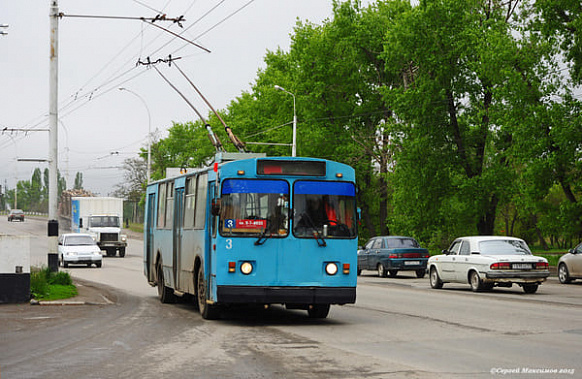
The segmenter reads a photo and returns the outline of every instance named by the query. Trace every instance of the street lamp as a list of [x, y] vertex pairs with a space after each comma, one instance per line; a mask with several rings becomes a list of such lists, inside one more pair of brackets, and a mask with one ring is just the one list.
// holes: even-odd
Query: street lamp
[[148, 139], [147, 146], [148, 144], [147, 167], [147, 184], [149, 184], [151, 175], [151, 116], [149, 108], [147, 104], [143, 98], [139, 95], [133, 91], [129, 89], [122, 87], [118, 89], [121, 91], [126, 91], [134, 95], [141, 100], [146, 109], [148, 116]]
[[281, 87], [282, 86], [275, 85], [274, 88], [278, 90], [282, 91], [292, 96], [293, 98], [293, 114], [294, 112], [293, 121], [293, 132], [292, 151], [292, 157], [296, 157], [296, 129], [297, 125], [296, 108], [295, 95]]

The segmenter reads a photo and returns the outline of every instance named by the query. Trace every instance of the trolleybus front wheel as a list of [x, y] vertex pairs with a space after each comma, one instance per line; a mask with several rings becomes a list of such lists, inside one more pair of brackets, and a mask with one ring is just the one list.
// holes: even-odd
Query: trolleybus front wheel
[[202, 317], [210, 320], [218, 318], [218, 310], [216, 306], [211, 304], [207, 304], [206, 287], [206, 283], [204, 277], [204, 270], [203, 265], [200, 265], [198, 273], [197, 282], [197, 299], [199, 311]]
[[330, 308], [330, 304], [313, 304], [315, 305], [310, 305], [308, 308], [308, 316], [311, 318], [326, 318], [329, 312]]
[[176, 296], [171, 288], [165, 286], [162, 265], [160, 262], [157, 266], [157, 281], [158, 297], [162, 303], [176, 303]]

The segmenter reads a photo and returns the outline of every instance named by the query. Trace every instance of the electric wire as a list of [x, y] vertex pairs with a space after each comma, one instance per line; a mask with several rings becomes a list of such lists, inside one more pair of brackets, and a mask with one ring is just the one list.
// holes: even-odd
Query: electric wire
[[[101, 88], [118, 79], [132, 70], [126, 70], [123, 74], [115, 76], [108, 77], [105, 82], [91, 90], [83, 92], [82, 88], [86, 86], [109, 67], [118, 56], [116, 55], [95, 74], [78, 90], [70, 96], [71, 100], [60, 107], [59, 111], [66, 112], [61, 118], [81, 108], [86, 102], [74, 108], [68, 112], [67, 111], [74, 103], [83, 98], [90, 100], [101, 95], [95, 95]], [[200, 35], [205, 35], [252, 3], [255, 0], [251, 0], [215, 24]], [[199, 18], [192, 24], [185, 31], [193, 27], [223, 4], [227, 0], [222, 0]], [[41, 119], [35, 123], [28, 128], [33, 129], [40, 125], [46, 124], [48, 115], [45, 114], [37, 117]], [[131, 45], [142, 33], [141, 30], [137, 35], [128, 42], [125, 46]], [[175, 38], [172, 39], [153, 52], [152, 55], [171, 43]], [[136, 75], [131, 78], [121, 83], [124, 83], [140, 75]], [[194, 0], [188, 8], [191, 9], [195, 2]], [[154, 42], [161, 35], [160, 33], [150, 44]], [[105, 94], [113, 89], [100, 92]], [[178, 49], [182, 50], [187, 44]], [[113, 75], [121, 70], [118, 69]], [[166, 7], [170, 2], [169, 0]], [[1, 142], [0, 147], [2, 147]], [[117, 87], [118, 85], [113, 86]]]
[[163, 12], [158, 10], [138, 0], [131, 0], [134, 2], [147, 8], [148, 9], [153, 11], [159, 14], [160, 14]]
[[[208, 33], [241, 11], [255, 1], [256, 0], [249, 0], [246, 4], [236, 10], [211, 27], [205, 31], [194, 37], [194, 41], [200, 38]], [[180, 51], [188, 45], [185, 44], [176, 50], [171, 53], [175, 54]], [[224, 0], [218, 5], [222, 4], [225, 0]]]
[[[196, 25], [202, 20], [204, 19], [215, 10], [225, 2], [227, 0], [221, 0], [219, 3], [214, 6], [195, 21], [181, 32], [180, 35], [185, 33]], [[174, 41], [172, 39], [161, 46], [157, 49], [153, 51], [150, 55], [152, 55], [156, 54], [171, 43]], [[183, 45], [178, 51], [187, 46], [187, 44]], [[191, 39], [195, 40], [198, 38], [193, 38]]]

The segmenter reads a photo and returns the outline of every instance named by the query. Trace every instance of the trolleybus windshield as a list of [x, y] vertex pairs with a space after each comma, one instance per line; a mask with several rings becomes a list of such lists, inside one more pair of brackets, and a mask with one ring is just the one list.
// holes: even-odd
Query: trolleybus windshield
[[294, 185], [293, 204], [294, 211], [293, 224], [293, 235], [301, 238], [356, 238], [355, 193], [354, 183], [344, 182], [310, 181], [296, 181]]
[[220, 220], [220, 234], [226, 236], [236, 236], [255, 237], [267, 234], [271, 237], [284, 237], [288, 235], [289, 225], [289, 184], [282, 180], [259, 180], [237, 179], [227, 179], [223, 182], [222, 189]]

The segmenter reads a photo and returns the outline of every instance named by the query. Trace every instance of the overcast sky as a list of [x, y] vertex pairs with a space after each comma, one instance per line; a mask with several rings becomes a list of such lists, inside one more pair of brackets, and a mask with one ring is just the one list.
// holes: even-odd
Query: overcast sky
[[[259, 69], [264, 67], [263, 59], [267, 50], [281, 49], [288, 51], [291, 33], [298, 19], [319, 24], [333, 14], [330, 0], [58, 0], [59, 10], [66, 15], [153, 17], [160, 11], [171, 17], [184, 16], [183, 29], [169, 23], [155, 23], [178, 33], [187, 29], [183, 36], [212, 51], [206, 52], [142, 21], [63, 17], [59, 22], [59, 171], [66, 177], [68, 188], [73, 186], [75, 172], [83, 172], [84, 188], [103, 196], [107, 196], [122, 179], [121, 163], [125, 159], [137, 156], [140, 147], [146, 146], [148, 130], [148, 108], [151, 115], [151, 128], [163, 137], [173, 122], [185, 122], [198, 119], [193, 111], [163, 80], [154, 69], [136, 65], [137, 59], [180, 57], [179, 64], [216, 109], [223, 109], [244, 91], [248, 91]], [[49, 63], [49, 0], [0, 0], [0, 24], [8, 24], [8, 35], [0, 36], [0, 128], [31, 129], [48, 129]], [[25, 132], [0, 133], [0, 184], [13, 188], [16, 180], [29, 180], [35, 168], [46, 169], [47, 163], [17, 162], [17, 159], [48, 159], [48, 133], [44, 131]], [[205, 116], [209, 110], [175, 69], [167, 66], [158, 66], [190, 99]], [[117, 89], [122, 86], [141, 96], [146, 105], [135, 94]]]

